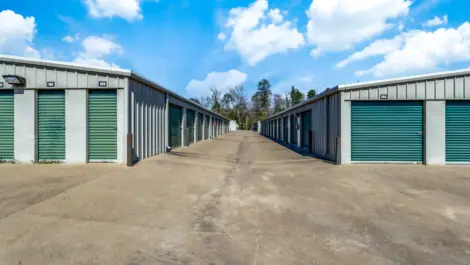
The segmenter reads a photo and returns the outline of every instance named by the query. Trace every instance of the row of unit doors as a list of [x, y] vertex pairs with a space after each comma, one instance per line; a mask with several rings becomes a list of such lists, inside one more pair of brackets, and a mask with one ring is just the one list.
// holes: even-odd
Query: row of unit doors
[[[88, 96], [88, 157], [89, 161], [113, 161], [117, 159], [117, 103], [115, 90], [90, 90]], [[66, 125], [65, 90], [39, 90], [37, 96], [37, 159], [40, 161], [62, 161], [66, 159]], [[0, 159], [5, 160], [14, 160], [14, 95], [12, 90], [0, 91]]]
[[[204, 140], [209, 138], [209, 122], [203, 122], [204, 116], [206, 121], [209, 121], [209, 116], [202, 114], [198, 113], [198, 122], [199, 123], [195, 124], [195, 120], [196, 114], [194, 111], [188, 109], [186, 112], [186, 140], [185, 145], [187, 146], [193, 143], [195, 138], [194, 131], [195, 125], [197, 132], [197, 141], [203, 140], [203, 126], [204, 128]], [[172, 148], [182, 147], [182, 132], [183, 114], [183, 110], [181, 107], [171, 104], [169, 111], [169, 143]], [[214, 127], [214, 135], [216, 138], [218, 134], [216, 128]]]
[[[405, 101], [401, 102], [351, 102], [351, 162], [410, 162], [423, 163], [424, 124], [423, 113], [423, 102], [415, 101]], [[455, 162], [470, 162], [470, 101], [447, 101], [446, 106], [446, 161], [450, 163]]]

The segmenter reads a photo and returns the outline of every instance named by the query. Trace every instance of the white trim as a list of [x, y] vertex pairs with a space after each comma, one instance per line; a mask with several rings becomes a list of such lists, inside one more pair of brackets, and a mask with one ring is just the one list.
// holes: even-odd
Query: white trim
[[452, 71], [448, 71], [428, 74], [419, 75], [404, 77], [389, 79], [376, 80], [372, 81], [356, 83], [344, 84], [338, 86], [338, 90], [342, 91], [343, 90], [348, 90], [357, 88], [361, 88], [380, 85], [385, 85], [393, 83], [413, 82], [418, 80], [425, 79], [434, 79], [441, 78], [450, 77], [458, 75], [465, 75], [470, 74], [470, 69], [466, 68], [468, 69], [464, 69]]

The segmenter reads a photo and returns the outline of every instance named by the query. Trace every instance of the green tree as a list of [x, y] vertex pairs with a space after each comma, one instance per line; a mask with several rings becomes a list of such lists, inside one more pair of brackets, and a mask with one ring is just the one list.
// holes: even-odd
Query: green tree
[[271, 86], [268, 80], [264, 79], [258, 83], [258, 87], [256, 92], [252, 97], [252, 102], [254, 106], [256, 113], [257, 118], [259, 119], [263, 119], [267, 117], [268, 116], [271, 104], [271, 98], [272, 94], [271, 90]]
[[221, 113], [222, 106], [221, 105], [221, 90], [220, 90], [216, 88], [211, 88], [211, 108], [213, 111], [217, 113]]
[[297, 89], [293, 86], [292, 87], [290, 93], [291, 101], [291, 105], [294, 106], [300, 103], [304, 100], [304, 94]]
[[291, 102], [290, 98], [289, 93], [286, 93], [285, 96], [285, 100], [284, 98], [286, 109], [291, 107]]
[[278, 113], [284, 110], [285, 108], [285, 104], [284, 99], [280, 96], [282, 95], [275, 94], [273, 97], [273, 101], [274, 105], [273, 110], [274, 114]]
[[308, 91], [308, 95], [307, 96], [309, 99], [315, 97], [316, 96], [316, 92], [315, 89], [312, 89]]

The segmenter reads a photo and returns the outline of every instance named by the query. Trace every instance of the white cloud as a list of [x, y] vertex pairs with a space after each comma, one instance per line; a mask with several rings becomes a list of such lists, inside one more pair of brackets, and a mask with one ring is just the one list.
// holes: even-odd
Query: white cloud
[[[284, 79], [273, 85], [271, 89], [273, 93], [274, 94], [278, 94], [284, 97], [285, 94], [290, 92], [292, 86], [293, 86], [301, 91], [302, 93], [307, 94], [310, 89], [314, 88], [315, 84], [314, 74], [307, 74], [305, 75], [295, 76], [290, 78]], [[318, 93], [322, 91], [316, 91]]]
[[123, 49], [120, 45], [115, 43], [109, 39], [105, 37], [101, 37], [91, 36], [84, 39], [82, 44], [84, 48], [86, 54], [98, 58], [114, 53], [122, 54], [123, 50]]
[[140, 2], [139, 0], [84, 0], [87, 7], [88, 7], [90, 15], [97, 18], [104, 17], [112, 18], [113, 17], [120, 17], [125, 19], [128, 21], [141, 20], [143, 17], [141, 13]]
[[80, 38], [79, 34], [75, 34], [74, 36], [69, 35], [62, 38], [63, 41], [68, 43], [72, 43], [80, 39]]
[[436, 16], [433, 19], [429, 20], [422, 24], [423, 27], [433, 27], [442, 25], [446, 25], [448, 22], [448, 16], [446, 15], [441, 18]]
[[243, 84], [247, 78], [247, 74], [234, 69], [224, 72], [212, 72], [208, 74], [204, 80], [196, 80], [194, 79], [189, 82], [186, 88], [189, 95], [196, 96], [208, 96], [210, 93], [210, 89], [213, 88], [221, 89], [225, 91], [230, 88]]
[[338, 63], [335, 67], [342, 68], [353, 62], [363, 60], [374, 56], [385, 55], [398, 49], [402, 47], [403, 41], [402, 36], [397, 36], [392, 39], [380, 39], [373, 42], [361, 51], [356, 52], [354, 53], [346, 59]]
[[257, 0], [248, 7], [242, 7], [234, 8], [229, 11], [229, 17], [225, 26], [229, 32], [229, 38], [225, 45], [225, 50], [236, 50], [241, 56], [247, 60], [250, 65], [255, 65], [269, 56], [273, 54], [282, 53], [302, 47], [305, 43], [304, 37], [290, 21], [285, 21], [279, 10], [275, 9], [269, 10], [267, 0]]
[[272, 21], [274, 23], [279, 24], [277, 23], [282, 23], [284, 19], [283, 15], [282, 15], [280, 10], [276, 8], [277, 9], [274, 9], [270, 10], [268, 14]]
[[74, 61], [76, 63], [89, 66], [94, 66], [108, 68], [119, 68], [119, 66], [115, 64], [109, 63], [104, 60], [104, 57], [115, 54], [121, 55], [124, 51], [120, 45], [105, 37], [90, 36], [83, 40], [82, 45], [85, 51], [78, 53], [78, 55]]
[[65, 36], [62, 40], [65, 42], [71, 43], [74, 42], [74, 38], [71, 36]]
[[307, 12], [309, 19], [307, 26], [307, 37], [310, 43], [316, 46], [312, 55], [317, 56], [323, 52], [334, 51], [341, 51], [351, 49], [357, 44], [378, 35], [393, 26], [391, 20], [395, 19], [408, 14], [411, 0], [357, 0], [353, 1], [349, 0], [313, 0], [309, 10]]
[[226, 37], [227, 36], [223, 33], [219, 33], [218, 35], [218, 39], [221, 41], [225, 41]]
[[435, 69], [441, 65], [448, 65], [453, 63], [470, 61], [470, 23], [466, 22], [456, 29], [452, 28], [447, 29], [443, 28], [438, 29], [432, 32], [420, 31], [415, 31], [409, 34], [404, 34], [404, 44], [400, 47], [386, 54], [383, 61], [367, 70], [357, 71], [356, 75], [360, 76], [370, 74], [372, 74], [377, 77], [390, 76], [405, 73], [416, 73]]
[[40, 53], [32, 47], [33, 42], [37, 29], [36, 31], [35, 17], [25, 17], [10, 10], [5, 10], [0, 12], [0, 53], [30, 57], [36, 58], [40, 58]]
[[121, 68], [117, 65], [112, 63], [110, 63], [102, 59], [95, 58], [83, 56], [83, 54], [82, 54], [73, 61], [74, 63], [86, 66], [98, 67], [103, 68]]

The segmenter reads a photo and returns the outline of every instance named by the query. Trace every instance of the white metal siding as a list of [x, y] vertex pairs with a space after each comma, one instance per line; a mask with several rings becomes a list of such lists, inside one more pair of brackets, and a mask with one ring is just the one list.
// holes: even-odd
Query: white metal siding
[[[87, 88], [98, 88], [98, 81], [107, 81], [108, 88], [124, 88], [125, 86], [126, 78], [124, 77], [115, 75], [99, 74], [91, 72], [82, 72], [71, 70], [64, 70], [31, 65], [19, 64], [15, 64], [0, 62], [0, 75], [11, 74], [23, 76], [26, 80], [26, 89], [31, 88], [35, 89], [40, 88], [47, 88], [47, 82], [55, 82], [55, 87], [63, 89], [80, 88], [86, 89]], [[11, 88], [11, 85], [4, 83], [4, 88]]]
[[384, 86], [373, 86], [350, 91], [343, 91], [342, 93], [345, 100], [376, 100], [380, 99], [380, 95], [385, 94], [388, 96], [388, 100], [431, 100], [454, 99], [470, 99], [470, 76], [455, 76], [457, 77], [446, 78], [404, 83], [400, 83]]

